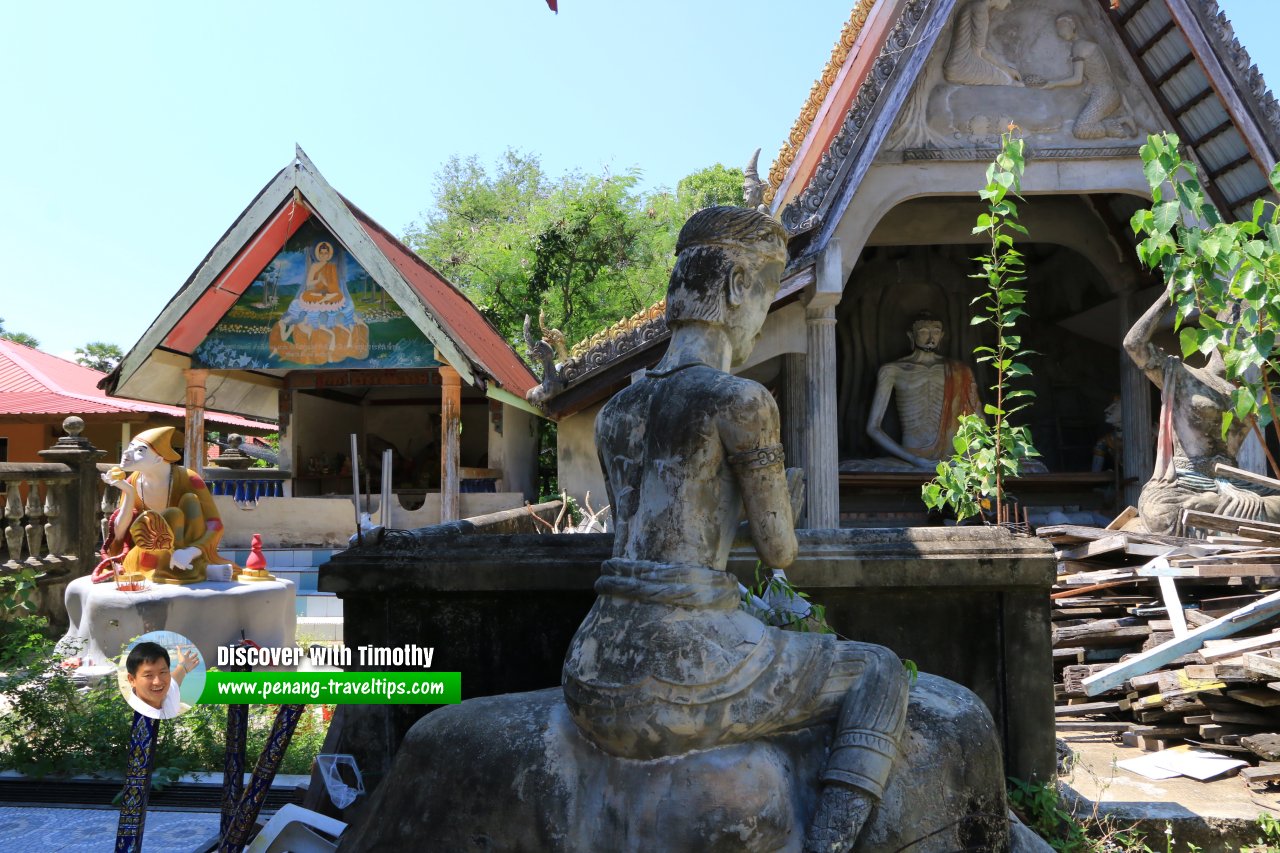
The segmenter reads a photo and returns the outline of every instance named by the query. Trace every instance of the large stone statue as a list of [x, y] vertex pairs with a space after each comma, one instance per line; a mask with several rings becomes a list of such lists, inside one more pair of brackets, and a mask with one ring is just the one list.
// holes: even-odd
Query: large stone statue
[[783, 569], [796, 558], [796, 540], [779, 436], [779, 413], [771, 395], [758, 383], [726, 373], [749, 356], [773, 298], [786, 257], [782, 226], [761, 213], [735, 208], [709, 208], [694, 215], [681, 231], [667, 301], [667, 321], [673, 335], [665, 357], [645, 377], [617, 394], [600, 413], [595, 436], [615, 513], [615, 558], [606, 563], [596, 589], [600, 596], [573, 640], [564, 667], [565, 698], [576, 724], [593, 743], [619, 758], [650, 759], [751, 740], [838, 719], [836, 743], [822, 777], [826, 786], [805, 850], [848, 850], [884, 789], [895, 757], [907, 706], [907, 675], [899, 658], [885, 648], [767, 627], [739, 608], [737, 583], [724, 569], [742, 511], [763, 563]]
[[218, 555], [217, 548], [223, 533], [223, 525], [209, 489], [195, 472], [176, 463], [180, 457], [171, 447], [174, 426], [150, 429], [138, 434], [123, 452], [119, 466], [103, 476], [104, 481], [120, 491], [120, 502], [110, 518], [101, 562], [92, 575], [95, 583], [110, 580], [119, 572], [144, 574], [157, 583], [185, 584], [205, 581], [209, 564], [232, 564], [232, 560]]
[[679, 235], [667, 301], [670, 346], [658, 366], [610, 400], [598, 418], [596, 436], [615, 514], [614, 550], [595, 586], [598, 598], [569, 646], [560, 689], [475, 699], [428, 714], [410, 730], [386, 779], [344, 839], [342, 850], [651, 851], [697, 853], [980, 850], [1001, 853], [1009, 849], [1002, 763], [994, 723], [978, 698], [960, 686], [922, 674], [913, 686], [899, 657], [884, 647], [769, 627], [741, 608], [738, 584], [725, 568], [744, 514], [746, 531], [765, 565], [785, 568], [798, 554], [776, 405], [763, 386], [727, 372], [748, 357], [764, 322], [786, 260], [785, 234], [777, 221], [756, 210], [719, 207], [694, 213]]
[[1077, 139], [1088, 140], [1111, 138], [1123, 139], [1133, 137], [1137, 130], [1134, 120], [1125, 106], [1123, 95], [1118, 88], [1105, 55], [1097, 43], [1080, 35], [1079, 20], [1073, 14], [1062, 14], [1055, 19], [1055, 29], [1059, 37], [1071, 45], [1071, 73], [1066, 77], [1040, 84], [1044, 89], [1065, 88], [1083, 86], [1087, 100], [1074, 121], [1072, 132]]
[[[1251, 429], [1246, 420], [1234, 419], [1224, 435], [1222, 427], [1223, 413], [1231, 408], [1231, 396], [1236, 387], [1226, 377], [1225, 363], [1216, 349], [1202, 368], [1187, 365], [1180, 356], [1164, 349], [1154, 341], [1155, 330], [1170, 307], [1168, 296], [1162, 294], [1125, 336], [1124, 347], [1134, 362], [1162, 392], [1155, 467], [1151, 480], [1141, 489], [1138, 505], [1139, 515], [1151, 533], [1180, 535], [1183, 531], [1181, 516], [1184, 508], [1261, 520], [1280, 521], [1280, 496], [1252, 484], [1231, 482], [1217, 474], [1214, 467], [1220, 462], [1235, 468], [1239, 449]], [[1235, 323], [1232, 317], [1219, 317], [1223, 322]]]
[[[947, 359], [938, 352], [944, 332], [942, 321], [923, 311], [915, 320], [908, 335], [914, 350], [910, 354], [880, 368], [866, 429], [873, 441], [892, 455], [918, 468], [933, 470], [939, 460], [950, 457], [954, 451], [952, 443], [960, 416], [979, 411], [977, 386], [971, 369], [963, 363]], [[896, 442], [883, 429], [883, 420], [891, 396], [895, 402], [902, 428], [902, 439]]]
[[991, 51], [989, 41], [992, 10], [1003, 11], [1010, 5], [1010, 0], [972, 0], [959, 8], [953, 28], [950, 46], [943, 65], [944, 78], [950, 83], [974, 85], [1021, 85], [1021, 77], [1016, 68]]

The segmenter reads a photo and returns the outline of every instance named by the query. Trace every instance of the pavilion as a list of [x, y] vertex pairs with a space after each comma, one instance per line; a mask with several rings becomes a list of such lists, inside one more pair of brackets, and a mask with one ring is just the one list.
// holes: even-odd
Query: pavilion
[[[537, 379], [468, 298], [375, 221], [333, 189], [299, 147], [293, 160], [270, 180], [203, 259], [102, 386], [114, 397], [185, 406], [187, 465], [217, 480], [220, 472], [206, 467], [200, 435], [208, 412], [216, 410], [279, 423], [279, 464], [287, 498], [299, 499], [352, 495], [351, 434], [357, 435], [362, 492], [379, 493], [383, 451], [392, 451], [392, 486], [401, 506], [419, 514], [395, 523], [429, 523], [517, 505], [536, 496], [536, 410], [523, 400]], [[300, 523], [317, 515], [298, 506], [281, 523]]]

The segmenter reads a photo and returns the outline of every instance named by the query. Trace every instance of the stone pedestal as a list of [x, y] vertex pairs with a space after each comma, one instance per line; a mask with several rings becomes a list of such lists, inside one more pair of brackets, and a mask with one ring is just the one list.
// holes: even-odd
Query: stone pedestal
[[[436, 850], [541, 851], [671, 851], [675, 853], [798, 853], [818, 798], [818, 780], [829, 748], [830, 726], [820, 726], [746, 743], [651, 760], [630, 760], [607, 755], [587, 741], [574, 726], [558, 688], [543, 691], [476, 699], [429, 714], [411, 730], [389, 776], [343, 839], [343, 851]], [[944, 680], [923, 674], [912, 688], [905, 737], [884, 797], [858, 839], [859, 853], [982, 851], [1002, 853], [1009, 850], [998, 732], [987, 710], [972, 692]]]
[[65, 651], [79, 655], [87, 666], [108, 663], [133, 638], [154, 630], [169, 630], [184, 635], [196, 645], [207, 664], [216, 661], [216, 647], [240, 642], [242, 636], [264, 646], [293, 646], [296, 632], [295, 584], [281, 579], [251, 583], [229, 582], [208, 582], [186, 585], [155, 585], [142, 592], [119, 592], [112, 583], [93, 584], [89, 577], [81, 577], [68, 586], [65, 600], [71, 626], [60, 644]]

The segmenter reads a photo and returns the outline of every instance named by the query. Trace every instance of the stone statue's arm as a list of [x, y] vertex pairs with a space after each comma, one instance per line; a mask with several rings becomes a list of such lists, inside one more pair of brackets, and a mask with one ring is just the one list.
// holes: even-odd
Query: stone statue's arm
[[867, 434], [879, 446], [894, 456], [919, 467], [934, 468], [936, 463], [911, 454], [884, 432], [882, 424], [893, 389], [896, 369], [892, 363], [881, 367], [877, 376], [877, 382], [866, 427]]
[[1159, 387], [1163, 388], [1163, 363], [1170, 354], [1154, 342], [1154, 335], [1161, 319], [1169, 307], [1167, 293], [1162, 293], [1130, 329], [1124, 339], [1124, 348], [1137, 367], [1141, 370]]
[[1041, 88], [1046, 89], [1065, 88], [1078, 86], [1083, 83], [1084, 71], [1084, 59], [1072, 56], [1072, 73], [1067, 77], [1055, 80], [1045, 82]]
[[763, 563], [768, 567], [784, 569], [794, 561], [797, 551], [790, 495], [780, 439], [779, 417], [776, 403], [763, 387], [757, 386], [746, 392], [749, 396], [720, 419], [719, 430], [730, 468], [739, 487], [753, 544]]

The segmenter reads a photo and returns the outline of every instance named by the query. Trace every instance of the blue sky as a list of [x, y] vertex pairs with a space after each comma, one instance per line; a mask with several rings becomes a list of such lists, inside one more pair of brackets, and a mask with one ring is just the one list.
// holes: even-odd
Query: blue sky
[[[290, 159], [297, 141], [333, 185], [397, 234], [430, 205], [435, 172], [451, 154], [474, 155], [492, 163], [507, 146], [538, 154], [549, 171], [642, 168], [648, 186], [671, 186], [685, 174], [717, 162], [740, 167], [756, 146], [767, 169], [823, 66], [855, 0], [807, 0], [787, 4], [757, 0], [563, 0], [556, 16], [539, 0], [438, 0], [370, 3], [233, 1], [216, 3], [28, 3], [8, 5], [0, 41], [5, 123], [0, 138], [0, 311], [8, 330], [32, 333], [46, 351], [64, 355], [91, 339], [131, 346], [253, 196]], [[1274, 46], [1280, 7], [1274, 0], [1220, 0], [1272, 87], [1280, 83], [1280, 50]]]

